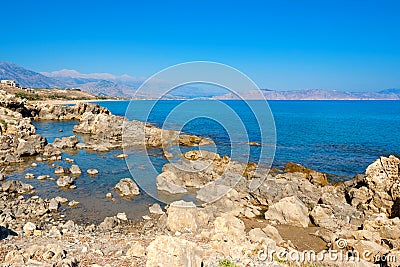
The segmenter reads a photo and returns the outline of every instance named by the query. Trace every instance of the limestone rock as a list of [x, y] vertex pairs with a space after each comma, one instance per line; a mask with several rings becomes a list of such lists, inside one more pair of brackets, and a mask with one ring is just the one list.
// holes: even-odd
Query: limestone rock
[[318, 185], [325, 185], [329, 184], [327, 179], [326, 174], [309, 169], [302, 166], [302, 165], [291, 162], [286, 163], [285, 172], [288, 173], [296, 173], [294, 172], [302, 173], [306, 179], [307, 179], [312, 183]]
[[156, 181], [157, 189], [162, 191], [166, 191], [172, 194], [175, 194], [186, 193], [187, 191], [184, 185], [180, 179], [172, 172], [168, 171], [164, 172], [163, 172], [157, 176]]
[[140, 194], [139, 188], [133, 180], [129, 178], [122, 178], [114, 187], [120, 195], [122, 197], [132, 198], [133, 197]]
[[167, 210], [167, 215], [168, 215], [166, 224], [168, 229], [174, 232], [178, 231], [181, 232], [185, 231], [194, 232], [198, 230], [198, 229], [207, 225], [209, 219], [208, 215], [199, 208], [197, 208], [195, 204], [191, 202], [186, 202], [182, 200], [171, 203]]
[[147, 252], [147, 258], [146, 267], [172, 267], [191, 266], [198, 267], [202, 266], [203, 249], [202, 249], [195, 243], [181, 238], [168, 236], [157, 236], [154, 241], [150, 243], [146, 250]]
[[4, 192], [18, 194], [24, 194], [29, 192], [33, 190], [33, 186], [30, 185], [16, 180], [10, 180], [3, 183], [1, 188]]
[[78, 165], [73, 165], [70, 167], [70, 171], [72, 175], [80, 175], [82, 172]]
[[93, 176], [98, 174], [100, 172], [96, 169], [88, 169], [87, 172], [88, 174]]
[[68, 187], [74, 183], [74, 178], [69, 176], [62, 176], [57, 179], [57, 182], [56, 182], [59, 187]]
[[160, 205], [158, 203], [154, 203], [153, 205], [149, 207], [149, 212], [153, 214], [163, 215], [165, 213], [162, 209]]
[[127, 256], [140, 257], [146, 256], [145, 255], [145, 249], [138, 241], [134, 241], [133, 243], [126, 253]]
[[289, 224], [294, 226], [307, 227], [310, 223], [309, 215], [307, 207], [297, 197], [293, 196], [291, 197], [287, 197], [282, 199], [278, 202], [270, 206], [268, 210], [265, 214], [266, 219], [275, 221], [282, 224]]

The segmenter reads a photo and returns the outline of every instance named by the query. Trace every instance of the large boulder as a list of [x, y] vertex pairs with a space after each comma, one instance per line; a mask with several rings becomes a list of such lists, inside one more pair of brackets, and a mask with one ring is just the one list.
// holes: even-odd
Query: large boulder
[[133, 197], [140, 194], [140, 193], [139, 189], [137, 185], [132, 179], [128, 178], [123, 178], [116, 184], [114, 188], [119, 194], [122, 197], [132, 198]]
[[189, 266], [198, 267], [203, 266], [202, 259], [204, 253], [202, 248], [195, 243], [181, 238], [168, 236], [157, 236], [154, 241], [150, 243], [146, 250], [147, 252], [147, 258], [146, 267], [174, 267]]
[[203, 227], [206, 226], [209, 220], [209, 216], [204, 212], [203, 212], [201, 208], [197, 208], [193, 202], [186, 202], [182, 200], [171, 203], [167, 210], [167, 218], [166, 225], [168, 229], [174, 232], [178, 231], [181, 232], [183, 231], [194, 232]]
[[307, 208], [302, 201], [300, 201], [295, 195], [290, 197], [286, 197], [282, 199], [278, 202], [270, 206], [268, 210], [265, 214], [265, 218], [270, 220], [278, 222], [276, 223], [294, 225], [292, 226], [306, 227], [310, 224], [309, 213]]
[[245, 226], [243, 222], [239, 219], [229, 214], [224, 214], [221, 216], [216, 218], [214, 222], [214, 231], [215, 233], [212, 238], [214, 240], [223, 240], [227, 242], [238, 243], [242, 243], [245, 239], [246, 234], [245, 233]]

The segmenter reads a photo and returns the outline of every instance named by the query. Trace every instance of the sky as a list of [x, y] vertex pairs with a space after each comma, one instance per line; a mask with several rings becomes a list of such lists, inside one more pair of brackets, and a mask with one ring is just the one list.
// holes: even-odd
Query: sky
[[227, 1], [172, 1], [89, 1], [64, 0], [54, 1], [20, 1], [1, 1], [0, 30], [0, 61], [9, 61], [35, 71], [53, 71], [63, 69], [73, 69], [83, 73], [105, 72], [119, 75], [126, 74], [137, 77], [148, 77], [164, 68], [183, 62], [201, 60], [218, 62], [227, 64], [243, 72], [256, 82], [259, 87], [280, 90], [313, 89], [327, 89], [353, 91], [372, 91], [390, 88], [400, 88], [400, 1], [342, 0], [323, 0]]

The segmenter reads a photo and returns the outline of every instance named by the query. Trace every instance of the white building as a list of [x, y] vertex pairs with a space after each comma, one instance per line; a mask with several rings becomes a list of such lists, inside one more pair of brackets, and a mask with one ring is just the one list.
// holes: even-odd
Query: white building
[[8, 86], [17, 87], [19, 87], [19, 85], [16, 81], [12, 80], [0, 80], [0, 84]]

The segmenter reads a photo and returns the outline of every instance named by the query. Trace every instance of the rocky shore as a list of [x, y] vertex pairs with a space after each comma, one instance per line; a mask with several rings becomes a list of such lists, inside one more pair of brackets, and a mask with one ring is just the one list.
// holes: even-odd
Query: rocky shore
[[[83, 171], [96, 175], [96, 169], [82, 170], [69, 159], [62, 159], [62, 151], [86, 149], [97, 151], [105, 151], [129, 145], [143, 145], [151, 147], [174, 144], [189, 146], [198, 146], [211, 141], [200, 137], [185, 135], [175, 131], [168, 131], [136, 121], [130, 121], [111, 114], [107, 109], [87, 103], [70, 106], [39, 104], [32, 105], [14, 96], [0, 92], [0, 171], [0, 260], [3, 266], [272, 266], [305, 266], [398, 266], [400, 262], [400, 221], [399, 217], [400, 185], [400, 160], [393, 156], [379, 158], [366, 169], [365, 173], [343, 183], [329, 183], [325, 174], [304, 167], [294, 163], [288, 163], [284, 172], [259, 171], [254, 163], [245, 164], [232, 161], [229, 157], [194, 149], [182, 155], [181, 165], [166, 164], [157, 179], [157, 188], [169, 194], [177, 194], [195, 189], [197, 199], [203, 205], [197, 206], [192, 202], [176, 201], [164, 207], [155, 202], [149, 209], [148, 214], [139, 221], [131, 220], [123, 211], [105, 219], [99, 224], [78, 224], [65, 218], [59, 211], [60, 207], [73, 208], [80, 203], [59, 197], [49, 199], [38, 197], [28, 179], [40, 179], [28, 174], [26, 182], [7, 179], [8, 174], [28, 158], [46, 162], [65, 161], [69, 163], [69, 168], [54, 167], [54, 172], [58, 172], [57, 186], [73, 188], [75, 179]], [[52, 144], [36, 133], [31, 120], [69, 120], [79, 120], [73, 131], [83, 135], [85, 141], [80, 143], [76, 136], [55, 139]], [[132, 198], [143, 193], [131, 178], [125, 178], [115, 185], [115, 191], [123, 197]], [[304, 251], [315, 251], [315, 257], [300, 258]], [[50, 174], [41, 179], [52, 179]]]

